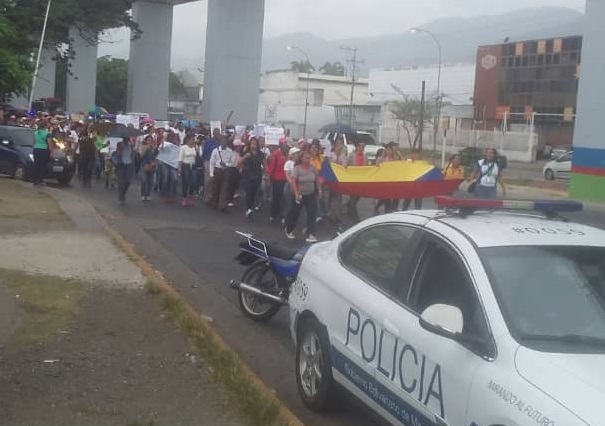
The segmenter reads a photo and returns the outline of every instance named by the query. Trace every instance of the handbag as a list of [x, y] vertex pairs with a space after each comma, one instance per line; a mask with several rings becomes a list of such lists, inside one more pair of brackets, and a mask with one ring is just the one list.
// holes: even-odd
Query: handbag
[[151, 163], [145, 164], [144, 167], [145, 172], [151, 173], [152, 172], [156, 169], [156, 165], [155, 162], [153, 162]]
[[118, 168], [122, 166], [123, 164], [122, 160], [122, 156], [117, 152], [119, 151], [115, 151], [111, 154], [110, 159], [110, 161], [112, 165], [116, 168]]

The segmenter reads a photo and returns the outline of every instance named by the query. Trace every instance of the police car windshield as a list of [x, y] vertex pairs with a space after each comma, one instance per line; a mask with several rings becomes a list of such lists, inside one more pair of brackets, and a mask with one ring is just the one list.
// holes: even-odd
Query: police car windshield
[[547, 344], [548, 350], [568, 352], [576, 349], [585, 352], [588, 347], [596, 347], [595, 342], [605, 342], [605, 247], [583, 247], [525, 246], [523, 247], [498, 247], [481, 249], [480, 253], [502, 311], [513, 335], [524, 345], [542, 349]]

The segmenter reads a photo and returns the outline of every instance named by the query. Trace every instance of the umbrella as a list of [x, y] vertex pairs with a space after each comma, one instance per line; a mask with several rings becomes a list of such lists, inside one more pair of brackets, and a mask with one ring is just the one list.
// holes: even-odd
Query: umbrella
[[321, 133], [329, 133], [350, 134], [354, 134], [356, 133], [354, 129], [348, 125], [346, 124], [339, 123], [335, 123], [333, 124], [327, 125], [318, 130]]
[[99, 106], [95, 106], [88, 111], [88, 115], [95, 116], [100, 116], [108, 114], [108, 111], [104, 108]]
[[122, 124], [116, 124], [113, 128], [109, 134], [110, 137], [122, 138], [126, 138], [135, 137], [143, 135], [144, 134], [140, 130], [130, 126], [126, 126]]

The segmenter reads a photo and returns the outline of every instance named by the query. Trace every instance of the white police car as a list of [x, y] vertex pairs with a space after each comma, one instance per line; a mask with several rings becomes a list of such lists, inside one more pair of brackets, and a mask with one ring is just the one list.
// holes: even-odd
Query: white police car
[[314, 245], [307, 254], [290, 297], [291, 332], [296, 343], [296, 377], [300, 395], [309, 408], [320, 411], [332, 403], [336, 384], [353, 393], [389, 422], [403, 425], [546, 426], [605, 425], [601, 404], [605, 404], [605, 231], [528, 213], [499, 211], [472, 211], [478, 208], [534, 209], [550, 213], [581, 209], [581, 204], [570, 202], [520, 202], [488, 200], [456, 200], [442, 196], [438, 201], [447, 210], [398, 213], [368, 219], [332, 241]]

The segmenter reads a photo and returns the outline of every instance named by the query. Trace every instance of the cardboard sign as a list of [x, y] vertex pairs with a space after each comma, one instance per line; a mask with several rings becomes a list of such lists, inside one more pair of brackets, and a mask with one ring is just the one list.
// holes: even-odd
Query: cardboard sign
[[170, 166], [176, 169], [178, 166], [180, 151], [180, 147], [169, 142], [165, 142], [162, 149], [161, 148], [157, 156], [157, 160]]
[[278, 146], [280, 138], [285, 137], [285, 132], [283, 128], [271, 127], [266, 127], [264, 130], [265, 140], [266, 144], [272, 146]]
[[124, 126], [132, 125], [134, 128], [139, 129], [140, 123], [140, 119], [138, 116], [126, 115], [117, 115], [116, 118], [116, 123], [126, 125]]
[[217, 127], [222, 133], [222, 125], [221, 121], [211, 121], [210, 124], [212, 134]]

